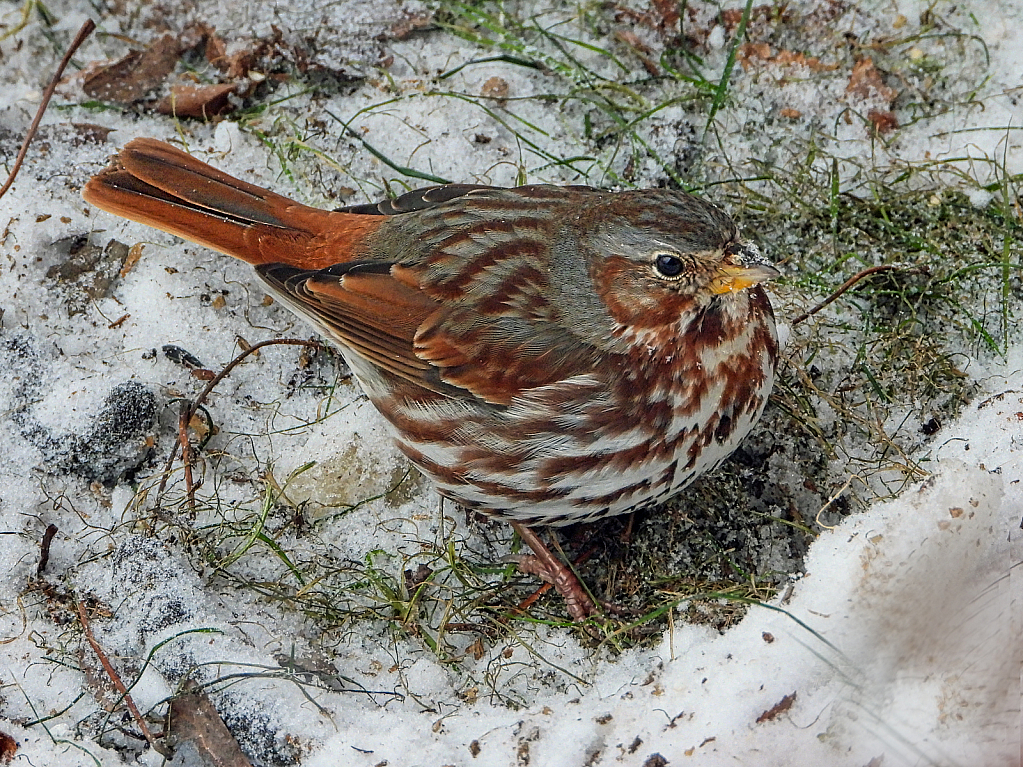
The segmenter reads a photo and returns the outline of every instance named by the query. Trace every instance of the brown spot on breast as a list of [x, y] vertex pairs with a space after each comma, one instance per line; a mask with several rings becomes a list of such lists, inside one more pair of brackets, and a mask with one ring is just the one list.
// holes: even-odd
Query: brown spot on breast
[[734, 424], [733, 419], [727, 414], [723, 414], [714, 432], [715, 439], [720, 443], [725, 442], [731, 435], [734, 429]]
[[586, 475], [605, 468], [623, 472], [643, 463], [651, 453], [651, 442], [644, 442], [631, 448], [610, 452], [602, 452], [583, 455], [550, 458], [542, 463], [538, 471], [541, 481], [547, 486], [567, 476], [578, 475], [581, 481]]
[[612, 507], [617, 505], [623, 500], [638, 495], [647, 495], [652, 485], [652, 480], [648, 478], [639, 482], [628, 485], [606, 494], [576, 500], [576, 505], [603, 507]]

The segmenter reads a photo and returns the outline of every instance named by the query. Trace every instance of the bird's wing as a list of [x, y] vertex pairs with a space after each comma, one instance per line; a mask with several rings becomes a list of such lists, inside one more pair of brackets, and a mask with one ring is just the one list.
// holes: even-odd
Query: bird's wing
[[399, 264], [362, 263], [341, 265], [318, 271], [300, 270], [280, 264], [261, 265], [256, 270], [273, 291], [344, 347], [382, 371], [440, 395], [471, 396], [491, 404], [507, 406], [520, 393], [565, 379], [593, 364], [592, 350], [577, 342], [553, 324], [512, 315], [494, 316], [473, 305], [445, 304], [435, 298], [416, 281], [414, 273]]

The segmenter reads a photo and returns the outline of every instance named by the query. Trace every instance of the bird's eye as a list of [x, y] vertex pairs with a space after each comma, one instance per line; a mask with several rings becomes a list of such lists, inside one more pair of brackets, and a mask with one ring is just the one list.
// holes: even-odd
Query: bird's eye
[[681, 259], [677, 256], [672, 254], [663, 253], [656, 256], [654, 266], [656, 271], [659, 276], [667, 278], [673, 278], [677, 277], [682, 273], [684, 265]]

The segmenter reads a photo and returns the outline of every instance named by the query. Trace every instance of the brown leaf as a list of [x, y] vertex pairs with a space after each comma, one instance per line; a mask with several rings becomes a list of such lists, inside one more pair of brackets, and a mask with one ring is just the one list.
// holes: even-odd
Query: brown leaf
[[825, 64], [817, 57], [808, 57], [804, 54], [800, 52], [794, 52], [790, 50], [783, 50], [778, 53], [774, 60], [780, 65], [800, 65], [805, 66], [814, 72], [829, 71], [833, 71], [838, 68], [838, 64]]
[[645, 54], [650, 54], [653, 52], [650, 46], [644, 43], [635, 33], [630, 30], [621, 29], [614, 32], [614, 37], [638, 51]]
[[88, 142], [95, 143], [106, 143], [108, 135], [115, 129], [91, 123], [71, 123], [76, 131], [79, 142], [84, 143]]
[[846, 94], [865, 99], [875, 95], [880, 98], [890, 107], [897, 95], [896, 91], [884, 84], [881, 73], [874, 65], [871, 58], [863, 58], [856, 62], [850, 77], [846, 90]]
[[892, 112], [870, 109], [867, 116], [869, 121], [873, 124], [875, 131], [879, 134], [887, 134], [892, 132], [899, 127], [898, 119]]
[[477, 639], [467, 648], [466, 653], [471, 654], [475, 661], [480, 661], [486, 652], [485, 647], [481, 639]]
[[411, 594], [421, 585], [427, 582], [433, 574], [433, 570], [425, 564], [420, 563], [415, 571], [407, 570], [404, 571], [405, 581], [407, 591]]
[[141, 258], [145, 248], [145, 243], [138, 242], [131, 246], [120, 270], [119, 275], [122, 279], [131, 271]]
[[500, 77], [494, 76], [485, 81], [481, 89], [481, 95], [499, 100], [507, 98], [509, 91], [509, 85], [507, 81]]
[[0, 764], [10, 764], [14, 757], [18, 748], [18, 745], [14, 738], [0, 730]]
[[222, 37], [212, 32], [207, 38], [203, 55], [208, 62], [222, 71], [226, 70], [228, 57], [226, 44]]
[[250, 72], [254, 69], [260, 56], [267, 55], [273, 47], [268, 42], [254, 40], [249, 42], [248, 47], [236, 50], [229, 54], [225, 43], [220, 37], [213, 35], [208, 38], [204, 55], [208, 61], [222, 72], [229, 80], [237, 80], [248, 77]]
[[251, 763], [246, 757], [214, 706], [206, 696], [199, 693], [186, 693], [174, 699], [171, 703], [168, 726], [170, 742], [176, 751], [184, 744], [190, 744], [198, 754], [202, 763], [224, 767], [251, 767]]
[[[735, 32], [740, 22], [745, 9], [741, 8], [726, 9], [721, 12], [721, 19], [726, 29], [727, 34], [731, 35]], [[766, 21], [770, 19], [775, 10], [771, 5], [763, 4], [765, 5], [756, 6], [751, 9], [748, 23], [751, 27], [755, 21]]]
[[167, 76], [174, 70], [181, 51], [180, 43], [174, 35], [166, 34], [143, 51], [133, 51], [118, 61], [105, 65], [100, 64], [97, 69], [84, 76], [83, 89], [87, 95], [105, 101], [128, 104], [141, 100], [163, 83]]
[[619, 30], [614, 33], [615, 38], [631, 47], [640, 60], [644, 67], [651, 76], [659, 76], [660, 72], [659, 68], [651, 57], [653, 50], [650, 46], [644, 43], [636, 34], [629, 30]]
[[418, 13], [408, 15], [403, 19], [395, 23], [384, 37], [389, 37], [396, 40], [405, 40], [411, 36], [413, 32], [430, 26], [433, 22], [433, 18], [431, 14], [427, 13]]
[[185, 27], [180, 34], [179, 39], [181, 52], [200, 48], [205, 46], [209, 38], [215, 35], [215, 31], [213, 27], [203, 22], [194, 22]]
[[[202, 416], [195, 414], [188, 425], [196, 435], [200, 441], [206, 440], [212, 433], [213, 437], [219, 433], [219, 428], [214, 424], [210, 423]], [[212, 380], [216, 375], [211, 370], [199, 368], [190, 371], [193, 376], [200, 380]]]
[[680, 4], [675, 0], [652, 0], [651, 5], [652, 11], [654, 15], [658, 20], [658, 25], [662, 28], [677, 28], [680, 17], [679, 10]]
[[791, 708], [796, 698], [796, 691], [791, 694], [784, 696], [776, 705], [765, 711], [756, 719], [756, 723], [762, 723], [766, 721], [770, 721]]
[[156, 106], [156, 111], [162, 114], [205, 119], [231, 111], [234, 107], [228, 96], [236, 90], [236, 85], [231, 83], [223, 83], [212, 85], [175, 85], [171, 87], [169, 95], [164, 97]]
[[755, 62], [769, 62], [772, 57], [772, 50], [769, 44], [765, 43], [744, 43], [738, 50], [737, 57], [744, 70], [749, 70]]
[[751, 69], [754, 65], [759, 63], [783, 66], [804, 66], [815, 72], [832, 71], [838, 68], [838, 64], [825, 64], [817, 57], [807, 57], [804, 53], [787, 50], [781, 50], [775, 56], [767, 43], [747, 43], [740, 47], [737, 58], [745, 71]]

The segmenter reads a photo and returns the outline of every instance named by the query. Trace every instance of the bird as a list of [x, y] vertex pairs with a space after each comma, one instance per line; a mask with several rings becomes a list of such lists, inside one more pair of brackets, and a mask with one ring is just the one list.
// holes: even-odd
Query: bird
[[592, 521], [661, 504], [728, 457], [760, 419], [773, 385], [779, 350], [774, 312], [763, 284], [781, 275], [754, 244], [741, 239], [735, 223], [720, 207], [687, 192], [662, 188], [607, 191], [587, 186], [534, 184], [510, 188], [452, 183], [419, 189], [379, 202], [323, 211], [223, 173], [168, 143], [142, 137], [129, 142], [82, 190], [87, 203], [250, 263], [268, 291], [337, 345], [356, 380], [388, 425], [398, 447], [446, 499], [508, 522], [533, 552], [524, 571], [540, 574], [564, 597], [568, 616], [580, 622], [602, 611], [568, 565], [554, 555], [533, 528]]

